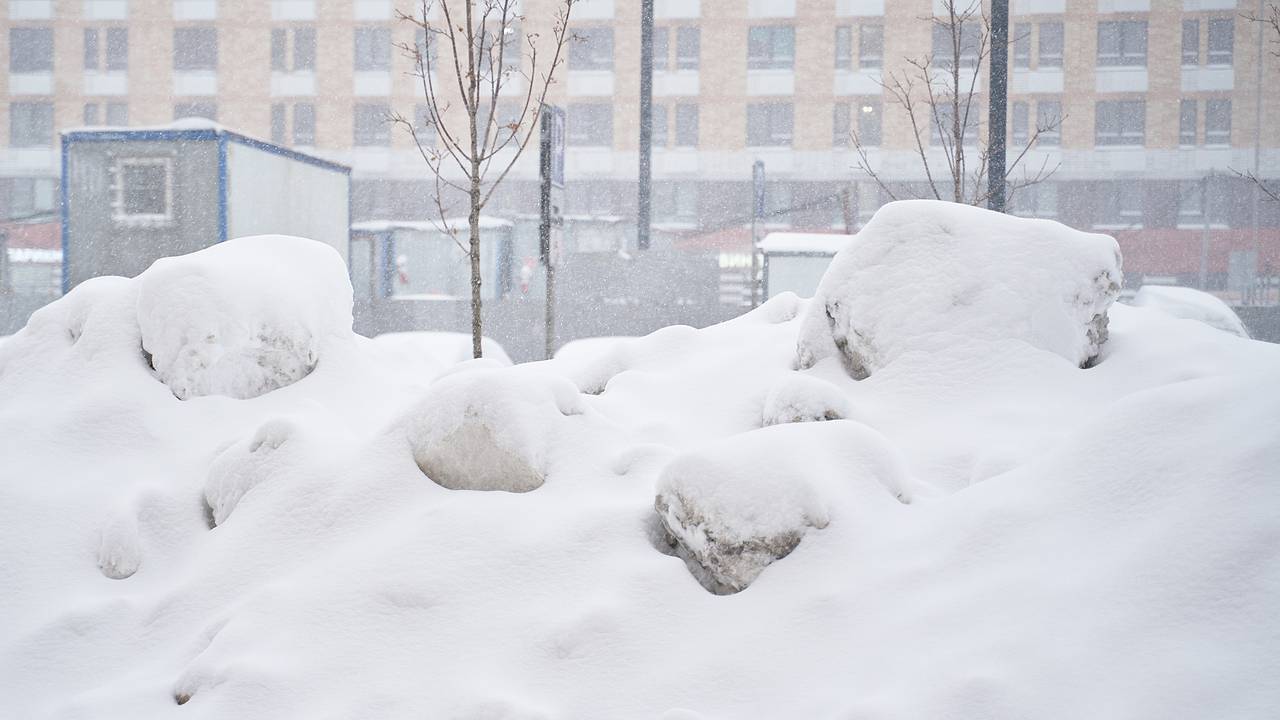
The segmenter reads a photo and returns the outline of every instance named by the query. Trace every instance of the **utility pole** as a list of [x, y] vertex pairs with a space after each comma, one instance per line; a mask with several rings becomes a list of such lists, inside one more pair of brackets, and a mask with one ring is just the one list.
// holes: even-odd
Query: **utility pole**
[[642, 0], [641, 11], [640, 104], [639, 160], [637, 238], [637, 249], [647, 250], [650, 244], [651, 205], [652, 103], [654, 0]]
[[751, 309], [759, 306], [759, 239], [758, 234], [760, 221], [764, 218], [765, 206], [765, 166], [763, 161], [757, 159], [753, 164], [753, 210], [751, 227], [750, 250], [751, 254], [750, 275]]
[[1209, 175], [1201, 179], [1200, 188], [1201, 220], [1202, 224], [1201, 251], [1198, 286], [1201, 291], [1206, 290], [1210, 247], [1209, 223], [1208, 188], [1209, 181], [1213, 176], [1213, 170]]
[[1008, 77], [1008, 41], [1009, 7], [1008, 0], [991, 0], [991, 43], [989, 79], [988, 200], [988, 209], [1004, 213], [1006, 204], [1006, 128]]

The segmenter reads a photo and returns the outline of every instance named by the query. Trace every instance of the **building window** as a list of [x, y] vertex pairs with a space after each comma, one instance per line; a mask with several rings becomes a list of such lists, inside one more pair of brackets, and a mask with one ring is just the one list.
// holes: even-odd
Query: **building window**
[[10, 146], [16, 148], [51, 147], [53, 143], [53, 105], [49, 103], [16, 103], [10, 103]]
[[569, 42], [569, 69], [574, 70], [613, 70], [614, 42], [613, 27], [588, 27], [574, 30], [573, 37]]
[[771, 25], [749, 27], [748, 44], [748, 69], [792, 69], [794, 65], [795, 45], [794, 27], [787, 25]]
[[834, 30], [835, 34], [834, 39], [834, 67], [837, 69], [848, 69], [852, 67], [852, 55], [853, 51], [852, 44], [852, 26], [836, 26]]
[[881, 68], [883, 61], [883, 54], [884, 42], [882, 25], [859, 25], [859, 68], [868, 69]]
[[677, 31], [676, 64], [679, 70], [697, 70], [700, 65], [700, 29], [696, 27], [679, 27]]
[[1028, 102], [1012, 102], [1010, 124], [1011, 140], [1015, 151], [1026, 145], [1030, 139], [1029, 123], [1030, 119], [1029, 107]]
[[1059, 146], [1061, 142], [1061, 127], [1063, 120], [1061, 102], [1054, 100], [1038, 100], [1037, 105], [1037, 126], [1038, 136], [1036, 142], [1037, 146]]
[[100, 56], [101, 50], [99, 42], [99, 31], [95, 28], [86, 28], [84, 31], [84, 40], [83, 44], [84, 58], [84, 68], [87, 70], [96, 70], [100, 68]]
[[202, 118], [216, 121], [217, 117], [216, 104], [212, 102], [186, 102], [174, 104], [174, 120], [191, 117]]
[[1229, 227], [1234, 200], [1229, 183], [1211, 182], [1207, 178], [1199, 180], [1183, 181], [1178, 184], [1179, 199], [1177, 223], [1179, 227], [1202, 227], [1206, 225], [1216, 227]]
[[697, 147], [699, 136], [699, 110], [698, 105], [690, 103], [676, 104], [675, 111], [676, 132], [675, 141], [677, 147]]
[[1062, 22], [1041, 22], [1039, 26], [1038, 66], [1042, 68], [1063, 67], [1064, 30]]
[[1097, 65], [1102, 66], [1146, 66], [1147, 44], [1147, 21], [1109, 21], [1098, 23], [1098, 46]]
[[794, 122], [792, 103], [753, 103], [747, 105], [747, 145], [753, 147], [790, 146], [792, 142]]
[[1143, 146], [1145, 139], [1145, 100], [1126, 100], [1124, 101], [1100, 101], [1096, 103], [1095, 145], [1100, 146]]
[[416, 136], [416, 141], [424, 148], [430, 148], [435, 147], [438, 141], [438, 132], [429, 107], [425, 104], [415, 104], [414, 127], [414, 132]]
[[106, 103], [106, 121], [109, 126], [120, 127], [128, 126], [128, 107], [127, 103], [121, 102]]
[[1199, 64], [1199, 21], [1194, 19], [1187, 19], [1182, 21], [1181, 58], [1182, 66], [1195, 66]]
[[1041, 182], [1027, 186], [1016, 188], [1010, 199], [1013, 214], [1023, 217], [1046, 218], [1056, 218], [1058, 213], [1058, 185], [1048, 182]]
[[1205, 144], [1226, 146], [1230, 144], [1232, 118], [1231, 99], [1210, 99], [1206, 102], [1205, 115]]
[[271, 107], [271, 122], [270, 137], [272, 142], [278, 144], [284, 144], [286, 141], [286, 108], [284, 104], [273, 104]]
[[1230, 18], [1223, 19], [1211, 19], [1208, 23], [1208, 42], [1207, 65], [1231, 65], [1233, 60], [1234, 30], [1234, 21]]
[[129, 225], [161, 225], [172, 221], [172, 159], [168, 157], [148, 157], [144, 158], [118, 158], [113, 169], [114, 200], [113, 205], [113, 219], [118, 223]]
[[99, 105], [95, 103], [89, 103], [84, 106], [83, 121], [86, 126], [97, 126], [100, 120], [99, 113]]
[[1095, 199], [1094, 206], [1097, 213], [1095, 224], [1101, 226], [1139, 228], [1143, 226], [1143, 196], [1141, 183], [1134, 181], [1106, 181], [1095, 184]]
[[668, 120], [667, 107], [660, 105], [655, 105], [650, 109], [652, 110], [651, 121], [651, 143], [653, 147], [662, 148], [667, 146], [668, 142]]
[[53, 32], [51, 28], [11, 28], [9, 32], [10, 51], [9, 55], [10, 59], [9, 70], [13, 73], [51, 72], [53, 68], [53, 51], [54, 47]]
[[846, 103], [836, 103], [833, 107], [833, 128], [832, 143], [833, 147], [846, 147], [850, 146], [851, 136], [850, 104]]
[[354, 106], [354, 145], [359, 146], [385, 146], [390, 144], [389, 107], [384, 104], [361, 103]]
[[[272, 70], [280, 72], [314, 70], [316, 54], [316, 33], [314, 27], [302, 26], [292, 29], [293, 40], [292, 55], [289, 54], [289, 28], [272, 28], [271, 43]], [[292, 67], [288, 62], [292, 56]]]
[[315, 146], [316, 118], [314, 105], [307, 103], [299, 103], [294, 105], [293, 112], [293, 140], [295, 146]]
[[952, 62], [958, 51], [960, 68], [972, 68], [978, 65], [980, 50], [982, 30], [981, 24], [975, 19], [959, 24], [958, 46], [951, 26], [937, 23], [932, 24], [932, 67], [950, 70]]
[[1028, 23], [1015, 23], [1013, 30], [1013, 68], [1018, 69], [1029, 69], [1031, 57], [1031, 41], [1032, 25]]
[[866, 98], [855, 102], [852, 107], [856, 108], [858, 141], [865, 146], [875, 147], [881, 144], [882, 125], [881, 104], [879, 99], [873, 98]]
[[1180, 101], [1179, 118], [1179, 145], [1186, 147], [1196, 146], [1198, 119], [1197, 101], [1193, 99], [1184, 99]]
[[611, 104], [595, 103], [587, 104], [570, 104], [567, 114], [566, 141], [569, 145], [589, 147], [611, 147], [613, 140], [613, 108]]
[[[934, 114], [932, 141], [933, 145], [950, 146], [954, 144], [955, 127], [953, 118], [955, 109], [949, 98], [941, 98], [934, 107]], [[968, 146], [976, 144], [978, 135], [979, 113], [976, 105], [966, 110], [963, 100], [960, 105], [960, 111], [963, 116], [962, 121], [963, 145]]]
[[354, 33], [354, 70], [359, 71], [386, 71], [390, 69], [390, 55], [391, 43], [390, 28], [381, 26], [357, 26]]
[[180, 27], [174, 29], [174, 45], [173, 49], [174, 69], [182, 71], [216, 70], [218, 58], [217, 30], [213, 27]]
[[655, 72], [659, 72], [668, 70], [670, 61], [669, 58], [669, 32], [667, 27], [657, 27], [653, 29], [652, 44], [652, 66]]

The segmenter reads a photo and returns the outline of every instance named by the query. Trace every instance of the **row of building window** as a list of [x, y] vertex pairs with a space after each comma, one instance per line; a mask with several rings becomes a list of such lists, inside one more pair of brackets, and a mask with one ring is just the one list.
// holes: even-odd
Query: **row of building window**
[[[1189, 147], [1199, 144], [1202, 113], [1204, 146], [1229, 146], [1231, 138], [1232, 102], [1227, 98], [1211, 98], [1203, 100], [1185, 99], [1179, 103], [1179, 145]], [[1095, 105], [1095, 146], [1144, 146], [1147, 108], [1143, 100], [1105, 100]], [[1043, 99], [1035, 102], [1035, 124], [1031, 123], [1031, 102], [1016, 101], [1010, 105], [1010, 138], [1016, 147], [1034, 140], [1038, 146], [1059, 146], [1063, 116], [1060, 101]], [[833, 105], [833, 146], [846, 147], [854, 140], [870, 148], [881, 144], [882, 108], [877, 97]], [[794, 111], [791, 102], [748, 103], [746, 115], [747, 146], [758, 147], [784, 147], [792, 145], [794, 134]], [[10, 104], [10, 147], [48, 147], [53, 139], [53, 107], [51, 103], [12, 103]], [[570, 104], [567, 143], [580, 146], [611, 146], [613, 142], [613, 106], [607, 103]], [[665, 105], [654, 106], [653, 137], [655, 146], [698, 147], [699, 109], [695, 103], [678, 103], [669, 111]], [[274, 142], [311, 146], [315, 143], [316, 112], [312, 103], [297, 103], [293, 106], [292, 139], [287, 135], [286, 104], [272, 105], [271, 136]], [[354, 106], [354, 142], [357, 146], [389, 144], [388, 105], [363, 103]], [[117, 102], [85, 104], [84, 124], [128, 125], [127, 104]], [[940, 128], [951, 128], [952, 106], [940, 102], [931, 124], [933, 145], [950, 143]], [[198, 101], [175, 104], [174, 118], [193, 116], [216, 119], [216, 103]], [[978, 113], [973, 111], [965, 125], [964, 136], [967, 145], [978, 141]], [[418, 116], [419, 127], [430, 133], [430, 125], [420, 109]], [[514, 106], [499, 105], [503, 116], [516, 114]], [[507, 127], [514, 118], [501, 120], [501, 126]]]
[[[1144, 20], [1100, 21], [1097, 26], [1097, 66], [1146, 66], [1148, 48], [1148, 23]], [[884, 58], [884, 36], [882, 24], [860, 24], [835, 27], [835, 68], [857, 68], [880, 69]], [[748, 69], [794, 69], [795, 60], [795, 28], [790, 25], [763, 25], [748, 28], [747, 57]], [[1063, 65], [1064, 31], [1061, 21], [1039, 23], [1035, 34], [1031, 23], [1016, 23], [1013, 29], [1013, 67], [1023, 69], [1031, 67], [1033, 33], [1037, 36], [1038, 68], [1057, 68]], [[659, 70], [696, 70], [700, 62], [700, 31], [697, 26], [657, 27], [654, 31], [654, 67]], [[274, 71], [314, 70], [317, 55], [315, 26], [271, 29], [271, 60]], [[53, 69], [53, 30], [47, 27], [10, 28], [10, 72], [45, 72]], [[178, 70], [216, 70], [218, 57], [217, 29], [209, 25], [174, 28], [174, 68]], [[948, 26], [933, 25], [932, 65], [948, 69], [956, 58], [962, 68], [978, 65], [982, 29], [976, 21], [961, 25], [958, 47]], [[567, 52], [571, 70], [611, 70], [614, 63], [614, 30], [610, 27], [578, 28]], [[126, 27], [84, 29], [85, 69], [125, 70], [128, 65], [128, 37]], [[383, 71], [391, 69], [392, 29], [382, 24], [354, 28], [354, 68], [358, 71]], [[1211, 18], [1202, 23], [1207, 26], [1204, 59], [1208, 65], [1232, 65], [1234, 45], [1234, 19]], [[1201, 19], [1187, 19], [1182, 22], [1182, 65], [1201, 65]], [[671, 30], [675, 30], [674, 64], [671, 49]], [[519, 63], [519, 52], [508, 53], [512, 62]], [[507, 33], [510, 39], [519, 39], [519, 30]], [[419, 47], [426, 46], [419, 30]]]

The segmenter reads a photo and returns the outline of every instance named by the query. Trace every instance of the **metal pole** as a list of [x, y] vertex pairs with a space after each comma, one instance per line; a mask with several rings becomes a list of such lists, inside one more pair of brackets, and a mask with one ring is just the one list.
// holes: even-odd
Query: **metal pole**
[[[1263, 98], [1263, 68], [1265, 60], [1264, 49], [1264, 29], [1265, 23], [1261, 22], [1265, 12], [1265, 0], [1258, 0], [1258, 44], [1256, 62], [1256, 79], [1253, 173], [1255, 178], [1260, 178], [1260, 154]], [[1250, 283], [1247, 300], [1251, 304], [1265, 304], [1269, 297], [1259, 302], [1258, 298], [1254, 297], [1257, 284], [1257, 269], [1261, 260], [1260, 225], [1260, 199], [1261, 191], [1256, 181], [1251, 188], [1252, 236], [1255, 274]]]
[[642, 0], [641, 12], [640, 105], [638, 214], [637, 219], [637, 248], [645, 251], [650, 245], [651, 202], [652, 100], [654, 0]]
[[1200, 190], [1201, 214], [1202, 225], [1201, 252], [1198, 287], [1202, 291], [1206, 289], [1207, 283], [1208, 264], [1210, 244], [1209, 233], [1209, 218], [1207, 198], [1208, 181], [1212, 176], [1212, 170], [1209, 176], [1202, 178]]
[[751, 227], [750, 250], [751, 254], [750, 273], [751, 308], [757, 308], [760, 300], [759, 275], [759, 252], [758, 221], [764, 217], [765, 199], [765, 166], [763, 161], [757, 159], [753, 164], [753, 210]]
[[1004, 213], [1006, 202], [1006, 129], [1008, 62], [1008, 30], [1009, 8], [1008, 0], [991, 0], [991, 43], [989, 80], [988, 199], [988, 209]]

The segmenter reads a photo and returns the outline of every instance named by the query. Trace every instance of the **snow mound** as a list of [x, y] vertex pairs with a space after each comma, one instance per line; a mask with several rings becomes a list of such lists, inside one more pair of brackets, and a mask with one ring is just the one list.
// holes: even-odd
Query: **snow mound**
[[535, 371], [481, 367], [447, 375], [436, 382], [404, 421], [415, 462], [428, 478], [445, 488], [459, 490], [496, 490], [524, 493], [542, 486], [550, 459], [550, 446], [567, 417], [585, 412], [577, 388], [565, 378]]
[[1248, 338], [1249, 334], [1243, 322], [1230, 307], [1220, 299], [1208, 293], [1193, 288], [1143, 285], [1137, 292], [1132, 302], [1133, 306], [1154, 308], [1178, 318], [1195, 320], [1228, 333], [1241, 337]]
[[781, 424], [833, 420], [848, 418], [851, 413], [848, 399], [839, 388], [825, 380], [801, 373], [790, 373], [773, 385], [766, 396], [762, 416], [762, 426]]
[[245, 494], [282, 468], [299, 464], [300, 459], [295, 452], [280, 452], [281, 448], [297, 433], [297, 425], [289, 418], [274, 418], [261, 426], [249, 437], [229, 447], [219, 454], [211, 465], [204, 489], [204, 497], [215, 525], [221, 525], [226, 521]]
[[1121, 277], [1119, 246], [1109, 236], [1079, 232], [1053, 221], [1019, 218], [965, 205], [930, 200], [912, 200], [886, 204], [836, 257], [822, 280], [805, 317], [798, 344], [798, 365], [806, 369], [826, 357], [840, 357], [853, 377], [863, 379], [908, 351], [932, 351], [966, 337], [985, 341], [1017, 339], [1059, 355], [1081, 367], [1095, 358], [1107, 336], [1107, 310], [1119, 293]]
[[256, 397], [300, 380], [315, 368], [329, 342], [352, 337], [352, 291], [344, 264], [337, 252], [324, 244], [296, 237], [265, 235], [239, 238], [187, 255], [160, 259], [137, 278], [137, 316], [144, 348], [158, 376], [180, 400], [209, 395], [223, 395], [242, 399]]
[[[693, 572], [708, 589], [721, 595], [741, 591], [753, 582], [767, 566], [791, 553], [809, 530], [826, 528], [832, 519], [832, 503], [853, 494], [878, 498], [880, 506], [910, 499], [905, 471], [879, 434], [857, 423], [842, 421], [825, 423], [785, 424], [740, 434], [701, 450], [677, 457], [663, 469], [658, 479], [655, 511]], [[876, 505], [865, 500], [857, 504]]]

